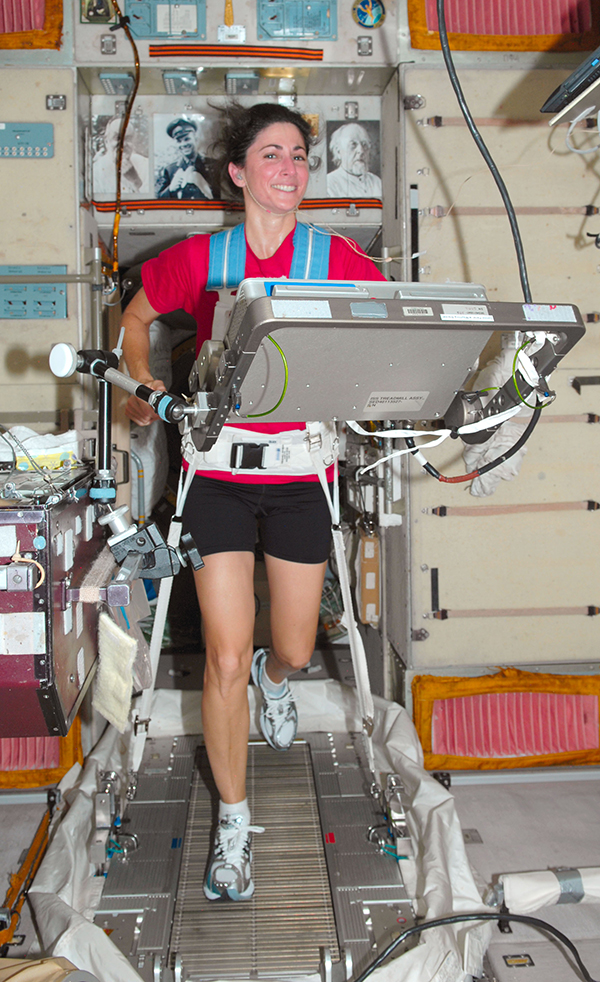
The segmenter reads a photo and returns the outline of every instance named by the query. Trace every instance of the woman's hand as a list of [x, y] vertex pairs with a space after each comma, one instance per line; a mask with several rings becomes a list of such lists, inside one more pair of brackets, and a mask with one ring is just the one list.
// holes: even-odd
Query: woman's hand
[[[141, 426], [147, 426], [159, 418], [157, 414], [151, 408], [148, 403], [132, 395], [129, 398], [125, 406], [125, 415], [135, 423]], [[165, 385], [161, 380], [153, 379], [142, 380], [138, 379], [139, 382], [156, 391], [167, 391]]]

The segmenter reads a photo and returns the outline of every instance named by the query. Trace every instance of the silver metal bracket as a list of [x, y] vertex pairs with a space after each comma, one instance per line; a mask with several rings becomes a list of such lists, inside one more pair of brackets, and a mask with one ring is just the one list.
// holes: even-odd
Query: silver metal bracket
[[103, 34], [100, 38], [100, 44], [101, 54], [110, 55], [116, 54], [117, 46], [117, 40], [114, 34]]
[[142, 719], [137, 715], [134, 722], [134, 735], [137, 735], [143, 729], [148, 734], [149, 726], [151, 720], [150, 718]]
[[66, 110], [67, 106], [67, 99], [66, 95], [46, 95], [46, 110]]
[[403, 100], [403, 108], [408, 111], [425, 108], [426, 104], [426, 99], [422, 96], [418, 94], [414, 94], [412, 95], [406, 95]]

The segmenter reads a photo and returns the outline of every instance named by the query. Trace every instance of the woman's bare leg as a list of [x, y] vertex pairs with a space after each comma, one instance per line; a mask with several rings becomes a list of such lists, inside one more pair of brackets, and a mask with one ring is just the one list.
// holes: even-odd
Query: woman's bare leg
[[276, 684], [283, 682], [288, 676], [306, 666], [310, 661], [314, 648], [324, 579], [327, 563], [313, 564], [295, 563], [264, 555], [270, 591], [271, 636], [272, 642], [268, 659], [265, 665], [268, 677]]
[[226, 803], [240, 802], [246, 798], [246, 772], [249, 729], [249, 707], [247, 691], [253, 652], [253, 639], [255, 608], [253, 575], [254, 571], [254, 554], [249, 552], [227, 552], [205, 556], [205, 567], [194, 574], [205, 633], [206, 647], [206, 663], [202, 701], [203, 732], [212, 772], [221, 800]]

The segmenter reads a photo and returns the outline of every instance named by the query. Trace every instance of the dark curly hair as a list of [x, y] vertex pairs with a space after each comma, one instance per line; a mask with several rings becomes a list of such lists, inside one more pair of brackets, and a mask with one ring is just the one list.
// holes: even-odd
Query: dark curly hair
[[244, 167], [248, 150], [262, 130], [275, 123], [290, 123], [298, 129], [303, 139], [307, 153], [313, 144], [314, 139], [309, 122], [299, 112], [277, 103], [261, 103], [250, 106], [243, 106], [236, 102], [231, 102], [224, 106], [215, 106], [221, 117], [221, 129], [218, 137], [211, 147], [211, 154], [214, 159], [214, 174], [221, 187], [225, 198], [238, 201], [243, 199], [242, 190], [233, 183], [228, 172], [228, 166], [230, 162], [240, 167]]

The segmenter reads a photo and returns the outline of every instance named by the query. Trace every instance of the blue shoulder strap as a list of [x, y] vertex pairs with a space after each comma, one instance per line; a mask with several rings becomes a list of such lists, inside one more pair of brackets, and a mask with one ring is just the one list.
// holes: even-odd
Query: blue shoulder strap
[[302, 222], [297, 222], [293, 240], [294, 244], [294, 250], [290, 273], [290, 279], [328, 279], [329, 256], [331, 236]]
[[219, 290], [224, 288], [235, 289], [244, 278], [245, 270], [246, 250], [244, 223], [211, 235], [209, 246], [209, 266], [206, 290]]
[[[240, 225], [211, 235], [209, 249], [209, 267], [206, 290], [235, 289], [244, 278], [245, 271], [246, 247], [244, 225]], [[294, 249], [289, 279], [327, 279], [329, 266], [330, 235], [314, 229], [303, 222], [297, 222], [293, 239]]]

